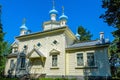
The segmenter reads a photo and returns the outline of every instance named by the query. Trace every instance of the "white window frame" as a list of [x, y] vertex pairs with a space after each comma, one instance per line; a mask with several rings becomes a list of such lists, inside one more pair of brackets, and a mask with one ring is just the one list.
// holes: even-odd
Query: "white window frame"
[[[86, 60], [87, 66], [92, 67], [90, 66], [95, 66], [95, 52], [86, 52], [86, 57], [87, 59]], [[89, 65], [88, 60], [88, 54], [93, 54], [93, 59], [94, 57], [93, 61], [94, 61], [93, 65]]]
[[24, 57], [19, 57], [21, 58], [21, 62], [20, 67], [22, 69], [24, 69], [26, 65], [26, 58]]
[[[82, 52], [76, 54], [76, 56], [77, 66], [85, 66], [84, 65], [84, 53], [80, 53]], [[81, 63], [80, 61], [81, 65], [79, 65], [78, 61], [78, 55], [83, 55], [82, 56], [82, 60], [81, 58], [82, 62]], [[81, 56], [79, 56], [80, 59]]]
[[58, 65], [58, 56], [59, 55], [55, 54], [53, 55], [52, 56], [52, 67], [57, 67]]
[[12, 69], [13, 71], [14, 67], [14, 59], [11, 59], [10, 62], [10, 69]]

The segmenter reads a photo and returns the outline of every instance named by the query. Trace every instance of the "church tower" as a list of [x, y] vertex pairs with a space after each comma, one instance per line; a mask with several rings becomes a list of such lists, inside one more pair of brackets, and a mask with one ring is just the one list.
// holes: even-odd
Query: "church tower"
[[59, 28], [60, 26], [60, 25], [59, 21], [56, 20], [58, 13], [58, 12], [55, 8], [55, 4], [54, 0], [53, 1], [53, 6], [52, 10], [49, 11], [50, 16], [50, 20], [43, 23], [43, 29], [44, 31], [48, 30], [52, 30], [56, 28]]
[[60, 21], [60, 26], [66, 26], [66, 25], [68, 18], [64, 13], [64, 7], [62, 7], [62, 15], [59, 17]]
[[28, 29], [25, 24], [26, 20], [24, 17], [22, 25], [20, 28], [20, 35], [26, 35], [28, 30]]

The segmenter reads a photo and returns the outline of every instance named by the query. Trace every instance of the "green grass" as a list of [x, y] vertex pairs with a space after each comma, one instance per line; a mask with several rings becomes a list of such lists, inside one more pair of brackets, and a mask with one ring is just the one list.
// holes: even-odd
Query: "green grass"
[[[62, 78], [40, 78], [36, 79], [30, 79], [33, 80], [77, 80], [73, 78], [74, 79]], [[19, 80], [16, 78], [0, 78], [0, 80]]]
[[73, 78], [74, 79], [62, 78], [40, 78], [37, 80], [77, 80]]
[[0, 80], [19, 80], [16, 78], [0, 78]]

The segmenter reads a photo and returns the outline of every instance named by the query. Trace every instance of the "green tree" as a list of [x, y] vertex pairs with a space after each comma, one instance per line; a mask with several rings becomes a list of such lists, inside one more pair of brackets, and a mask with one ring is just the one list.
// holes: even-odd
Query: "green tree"
[[91, 40], [92, 35], [93, 36], [90, 32], [91, 31], [89, 31], [82, 26], [79, 26], [78, 29], [78, 33], [80, 36], [79, 40], [82, 41], [87, 41]]
[[[100, 16], [100, 18], [103, 18], [104, 22], [105, 22], [110, 26], [114, 27], [116, 30], [113, 32], [112, 33], [115, 38], [113, 42], [112, 43], [109, 48], [111, 56], [110, 62], [112, 63], [111, 67], [115, 67], [111, 69], [114, 69], [113, 72], [116, 72], [114, 68], [116, 68], [116, 66], [114, 66], [116, 63], [118, 58], [120, 58], [120, 0], [102, 0], [102, 8], [104, 8], [106, 10], [105, 13]], [[117, 71], [118, 73], [119, 75], [119, 71]]]
[[2, 75], [4, 71], [6, 58], [5, 55], [9, 53], [10, 49], [10, 47], [8, 43], [4, 41], [4, 37], [5, 33], [3, 31], [1, 20], [1, 10], [2, 6], [0, 4], [0, 78], [1, 76]]

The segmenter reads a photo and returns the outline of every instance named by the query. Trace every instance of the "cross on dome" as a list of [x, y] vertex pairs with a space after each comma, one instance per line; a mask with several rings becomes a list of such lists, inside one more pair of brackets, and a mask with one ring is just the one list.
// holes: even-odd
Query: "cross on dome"
[[64, 6], [62, 6], [62, 13], [64, 16]]
[[27, 30], [28, 29], [25, 25], [26, 21], [25, 17], [22, 22], [22, 27], [21, 25], [20, 29], [24, 29]]
[[26, 22], [26, 18], [23, 18], [22, 24], [25, 24]]
[[64, 13], [64, 6], [62, 6], [62, 15], [58, 18], [61, 20], [67, 20], [68, 18]]
[[53, 9], [55, 9], [55, 1], [53, 0]]
[[55, 10], [55, 1], [53, 0], [52, 2], [53, 6], [52, 4], [53, 9], [49, 11], [50, 16], [52, 14], [56, 14], [57, 16], [58, 12], [59, 11]]

